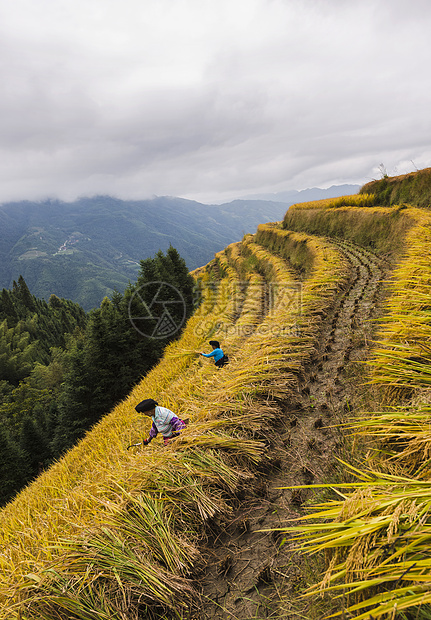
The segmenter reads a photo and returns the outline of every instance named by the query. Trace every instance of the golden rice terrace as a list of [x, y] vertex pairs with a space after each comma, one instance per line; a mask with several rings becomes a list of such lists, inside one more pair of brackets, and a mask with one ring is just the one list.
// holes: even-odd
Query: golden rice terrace
[[[104, 418], [80, 443], [1, 511], [1, 545], [0, 620], [284, 619], [295, 618], [431, 618], [431, 252], [430, 169], [366, 185], [358, 195], [291, 206], [282, 222], [262, 224], [255, 233], [230, 246], [194, 274], [202, 300], [179, 339], [167, 348], [163, 358], [126, 399]], [[142, 440], [151, 422], [133, 409], [138, 402], [149, 396], [191, 422], [167, 447], [158, 438], [148, 446], [127, 447]], [[209, 339], [219, 340], [231, 362], [219, 370], [195, 352], [205, 350]]]

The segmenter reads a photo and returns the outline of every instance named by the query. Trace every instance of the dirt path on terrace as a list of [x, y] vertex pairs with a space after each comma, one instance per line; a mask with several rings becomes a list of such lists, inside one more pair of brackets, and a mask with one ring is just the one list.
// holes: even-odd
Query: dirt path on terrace
[[371, 253], [351, 244], [339, 243], [339, 247], [351, 264], [351, 277], [347, 288], [338, 296], [323, 323], [319, 347], [312, 362], [298, 380], [297, 394], [293, 402], [285, 408], [285, 414], [277, 433], [271, 431], [268, 467], [245, 493], [237, 510], [229, 524], [214, 528], [213, 537], [205, 551], [206, 567], [198, 579], [202, 595], [202, 608], [196, 617], [200, 620], [247, 620], [280, 617], [276, 602], [280, 590], [292, 597], [292, 608], [284, 611], [282, 616], [285, 620], [309, 617], [304, 603], [295, 607], [296, 591], [304, 582], [304, 565], [295, 549], [295, 544], [288, 541], [280, 547], [283, 536], [276, 532], [262, 532], [258, 530], [286, 526], [289, 521], [303, 514], [301, 507], [312, 494], [311, 490], [281, 490], [282, 486], [318, 483], [333, 471], [334, 453], [342, 451], [344, 439], [339, 429], [330, 428], [360, 406], [356, 386], [361, 382], [362, 366], [354, 363], [366, 359], [372, 330], [369, 320], [377, 315], [378, 303], [383, 291], [382, 281], [387, 277], [387, 266]]

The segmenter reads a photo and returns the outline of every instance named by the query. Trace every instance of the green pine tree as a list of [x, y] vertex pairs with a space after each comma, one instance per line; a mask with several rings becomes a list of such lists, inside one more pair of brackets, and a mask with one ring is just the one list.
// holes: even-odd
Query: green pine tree
[[16, 442], [11, 438], [10, 434], [3, 422], [0, 426], [0, 505], [5, 505], [15, 494], [20, 489], [24, 486], [28, 479], [30, 473], [23, 453]]

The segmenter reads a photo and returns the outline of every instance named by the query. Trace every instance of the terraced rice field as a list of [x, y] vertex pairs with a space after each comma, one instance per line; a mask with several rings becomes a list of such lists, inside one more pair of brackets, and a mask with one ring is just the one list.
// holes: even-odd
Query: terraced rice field
[[[215, 530], [207, 551], [207, 561], [203, 576], [204, 617], [208, 619], [278, 617], [277, 601], [280, 590], [294, 599], [302, 576], [303, 564], [295, 543], [279, 545], [284, 535], [276, 531], [303, 513], [302, 507], [312, 492], [304, 489], [285, 489], [281, 487], [318, 483], [331, 475], [335, 460], [344, 444], [344, 434], [336, 425], [345, 420], [357, 403], [357, 382], [359, 374], [355, 362], [366, 361], [372, 338], [373, 320], [377, 317], [384, 292], [384, 282], [388, 275], [388, 262], [352, 243], [337, 242], [336, 246], [343, 258], [348, 274], [343, 285], [324, 311], [314, 352], [297, 376], [296, 390], [281, 406], [281, 414], [275, 429], [267, 435], [269, 455], [256, 484], [244, 494], [230, 523], [225, 527]], [[307, 613], [307, 605], [300, 611]]]
[[[352, 420], [361, 411], [367, 368], [362, 362], [371, 359], [374, 336], [385, 311], [382, 304], [391, 294], [387, 284], [394, 263], [343, 236], [318, 236], [286, 229], [283, 223], [262, 224], [256, 233], [218, 253], [213, 261], [194, 273], [201, 302], [179, 340], [168, 346], [163, 359], [121, 403], [98, 424], [83, 441], [0, 512], [1, 538], [0, 620], [131, 620], [172, 618], [227, 619], [318, 617], [310, 604], [298, 598], [308, 584], [309, 564], [299, 552], [300, 542], [284, 529], [307, 511], [316, 491], [305, 487], [335, 480], [340, 474], [338, 457], [349, 458], [352, 444], [341, 424]], [[179, 438], [166, 447], [159, 441], [127, 451], [127, 447], [147, 432], [149, 422], [134, 411], [135, 404], [150, 396], [191, 422]], [[340, 204], [328, 206], [329, 217], [383, 221], [393, 210]], [[219, 370], [198, 355], [210, 338], [219, 340], [230, 359], [229, 365]], [[414, 214], [406, 217], [406, 229], [414, 224]]]

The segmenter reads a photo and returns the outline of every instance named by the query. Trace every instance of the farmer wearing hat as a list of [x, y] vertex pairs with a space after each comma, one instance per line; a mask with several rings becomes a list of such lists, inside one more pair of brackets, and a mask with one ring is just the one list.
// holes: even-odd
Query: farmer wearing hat
[[151, 399], [145, 399], [134, 408], [138, 412], [151, 417], [153, 422], [150, 430], [148, 439], [143, 440], [143, 445], [148, 445], [160, 432], [164, 440], [164, 444], [167, 445], [171, 439], [179, 436], [180, 432], [188, 424], [189, 420], [182, 420], [176, 416], [173, 412], [166, 408], [159, 406], [155, 400]]

